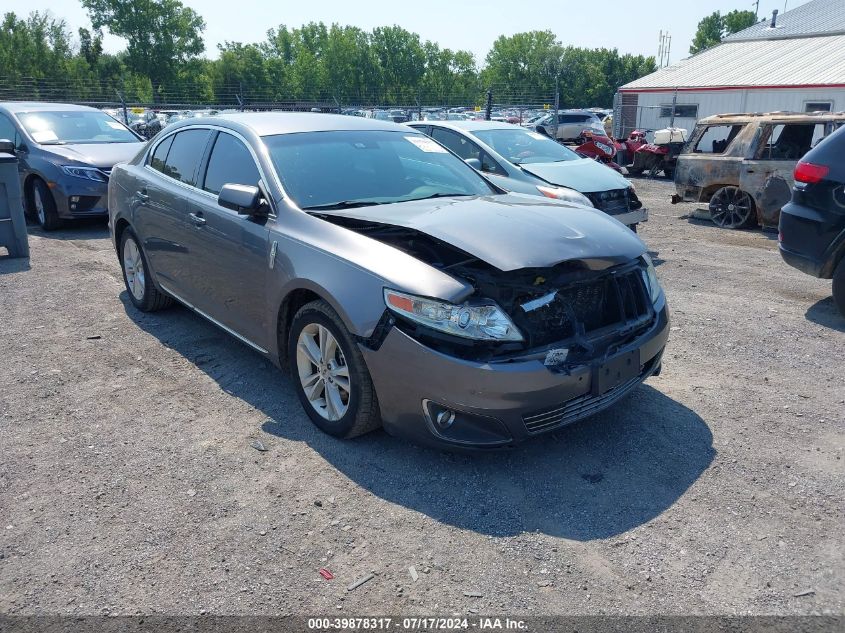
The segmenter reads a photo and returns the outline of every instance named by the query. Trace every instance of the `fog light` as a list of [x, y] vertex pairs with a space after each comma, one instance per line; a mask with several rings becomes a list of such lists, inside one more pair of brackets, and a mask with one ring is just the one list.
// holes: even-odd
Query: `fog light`
[[437, 414], [436, 419], [437, 424], [440, 428], [445, 429], [449, 427], [454, 423], [455, 419], [455, 412], [450, 410], [446, 410], [444, 409]]

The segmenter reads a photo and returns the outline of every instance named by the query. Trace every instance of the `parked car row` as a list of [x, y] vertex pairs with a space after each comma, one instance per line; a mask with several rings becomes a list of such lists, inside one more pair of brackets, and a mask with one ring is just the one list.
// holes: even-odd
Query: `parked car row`
[[[432, 120], [400, 124], [379, 118], [299, 113], [220, 113], [172, 121], [147, 144], [130, 128], [96, 109], [52, 104], [0, 104], [0, 138], [10, 137], [19, 159], [26, 207], [48, 231], [65, 219], [106, 214], [130, 302], [141, 311], [155, 311], [179, 301], [290, 373], [298, 396], [311, 421], [328, 434], [349, 438], [379, 427], [422, 443], [469, 448], [500, 448], [553, 430], [611, 406], [649, 376], [659, 373], [669, 328], [666, 300], [644, 245], [630, 229], [648, 217], [631, 184], [618, 173], [529, 128], [496, 121]], [[781, 216], [780, 248], [785, 261], [811, 274], [833, 279], [835, 300], [845, 314], [845, 225], [841, 130], [820, 143], [796, 167], [794, 197]]]

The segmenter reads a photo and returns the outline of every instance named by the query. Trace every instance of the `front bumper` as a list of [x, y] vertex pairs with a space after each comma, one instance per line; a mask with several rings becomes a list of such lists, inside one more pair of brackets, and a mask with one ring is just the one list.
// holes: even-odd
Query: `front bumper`
[[628, 226], [639, 223], [648, 221], [648, 209], [642, 208], [637, 210], [610, 216]]
[[57, 210], [59, 217], [67, 219], [89, 217], [105, 217], [108, 213], [108, 183], [91, 181], [80, 178], [63, 177], [59, 182], [50, 183]]
[[[482, 363], [462, 360], [427, 347], [393, 326], [378, 350], [360, 346], [374, 383], [385, 428], [389, 432], [424, 444], [465, 448], [499, 448], [518, 443], [598, 413], [623, 397], [649, 376], [659, 371], [662, 355], [669, 334], [669, 318], [664, 296], [660, 295], [654, 322], [644, 334], [617, 351], [618, 357], [638, 351], [640, 370], [637, 376], [600, 395], [593, 392], [593, 377], [604, 359], [588, 364], [570, 367], [564, 372], [558, 372], [545, 366], [541, 360], [524, 360]], [[447, 430], [440, 429], [434, 418], [436, 411], [445, 409], [457, 412], [455, 423]]]

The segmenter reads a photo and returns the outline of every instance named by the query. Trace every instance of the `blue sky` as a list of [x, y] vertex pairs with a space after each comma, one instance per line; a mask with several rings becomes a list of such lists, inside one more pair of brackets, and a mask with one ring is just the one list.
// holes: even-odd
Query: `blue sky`
[[[207, 56], [216, 57], [216, 44], [225, 40], [247, 42], [262, 41], [268, 28], [284, 23], [294, 27], [310, 21], [336, 22], [354, 25], [369, 30], [376, 26], [397, 24], [445, 47], [471, 50], [480, 66], [495, 39], [500, 35], [538, 29], [552, 29], [564, 44], [587, 47], [606, 47], [636, 54], [657, 55], [659, 30], [668, 30], [672, 36], [671, 62], [686, 57], [698, 20], [716, 10], [753, 9], [751, 0], [604, 0], [594, 5], [585, 0], [548, 0], [544, 2], [520, 2], [516, 0], [425, 0], [414, 2], [396, 0], [181, 0], [201, 14], [206, 22], [205, 40]], [[26, 15], [33, 10], [50, 10], [54, 15], [64, 18], [73, 31], [89, 23], [85, 12], [77, 0], [3, 0], [0, 10]], [[760, 0], [759, 17], [770, 16], [773, 9], [784, 10], [784, 0]], [[106, 37], [107, 51], [119, 50], [123, 46], [120, 38]], [[788, 9], [804, 4], [806, 0], [787, 0]]]

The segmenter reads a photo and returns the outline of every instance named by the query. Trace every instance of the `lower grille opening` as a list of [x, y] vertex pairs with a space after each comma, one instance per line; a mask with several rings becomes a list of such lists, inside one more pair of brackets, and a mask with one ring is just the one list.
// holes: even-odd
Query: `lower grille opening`
[[622, 397], [651, 374], [654, 369], [658, 358], [653, 358], [642, 367], [639, 375], [621, 384], [598, 396], [594, 396], [589, 392], [558, 405], [534, 412], [523, 417], [523, 421], [528, 432], [533, 434], [540, 433], [573, 423], [596, 413], [609, 406]]

